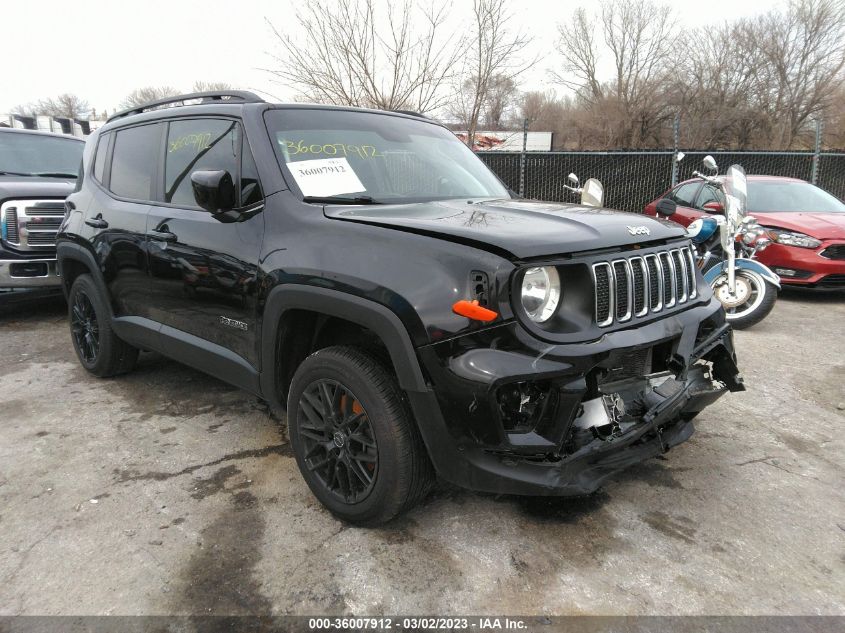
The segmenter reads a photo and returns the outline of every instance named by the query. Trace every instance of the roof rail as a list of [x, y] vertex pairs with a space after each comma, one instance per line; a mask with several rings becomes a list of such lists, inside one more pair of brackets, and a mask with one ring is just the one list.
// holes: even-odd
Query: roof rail
[[394, 109], [393, 112], [425, 119], [428, 119], [428, 117], [421, 113], [416, 111], [403, 109]]
[[237, 90], [228, 90], [226, 91], [219, 91], [201, 92], [178, 95], [150, 102], [115, 113], [106, 120], [109, 122], [124, 117], [161, 108], [165, 106], [178, 104], [185, 105], [183, 102], [187, 101], [200, 100], [200, 103], [225, 102], [250, 103], [262, 103], [266, 101], [252, 92]]

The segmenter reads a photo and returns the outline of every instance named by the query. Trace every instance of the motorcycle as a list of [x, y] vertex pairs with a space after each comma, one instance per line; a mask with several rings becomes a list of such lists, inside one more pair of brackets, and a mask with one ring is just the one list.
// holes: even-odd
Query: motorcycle
[[[767, 267], [754, 259], [757, 253], [765, 249], [771, 242], [766, 232], [757, 222], [756, 218], [747, 215], [747, 181], [744, 169], [739, 165], [732, 165], [725, 176], [709, 176], [697, 171], [692, 172], [694, 176], [720, 189], [725, 201], [724, 215], [701, 217], [687, 226], [687, 233], [696, 247], [698, 263], [704, 277], [725, 309], [727, 320], [737, 329], [747, 328], [762, 321], [774, 307], [780, 287], [780, 278]], [[676, 205], [673, 200], [663, 199], [657, 203], [657, 212], [668, 218], [675, 213]], [[709, 155], [703, 161], [706, 168], [715, 174], [718, 170], [715, 160]]]
[[603, 207], [604, 188], [602, 184], [598, 179], [592, 178], [588, 179], [582, 187], [576, 174], [570, 173], [567, 178], [572, 185], [563, 185], [564, 189], [580, 196], [580, 201], [582, 205], [586, 206]]

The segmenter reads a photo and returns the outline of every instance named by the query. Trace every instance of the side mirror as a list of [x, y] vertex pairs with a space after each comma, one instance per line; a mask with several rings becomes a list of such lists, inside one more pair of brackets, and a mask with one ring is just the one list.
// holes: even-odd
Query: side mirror
[[711, 155], [707, 155], [703, 160], [703, 163], [706, 168], [711, 171], [717, 171], [718, 169], [717, 164], [715, 160]]
[[191, 174], [191, 181], [195, 200], [201, 208], [213, 214], [232, 210], [236, 203], [235, 187], [231, 176], [227, 170], [210, 170], [208, 171], [196, 171]]
[[657, 213], [666, 217], [672, 216], [676, 212], [677, 204], [672, 200], [667, 198], [663, 198], [658, 201], [656, 205], [656, 209]]
[[709, 213], [720, 213], [718, 214], [724, 213], [724, 206], [720, 202], [712, 201], [704, 204], [703, 207], [704, 210]]
[[568, 176], [568, 180], [576, 187], [580, 186], [579, 185], [579, 180], [576, 174], [572, 173], [571, 172]]

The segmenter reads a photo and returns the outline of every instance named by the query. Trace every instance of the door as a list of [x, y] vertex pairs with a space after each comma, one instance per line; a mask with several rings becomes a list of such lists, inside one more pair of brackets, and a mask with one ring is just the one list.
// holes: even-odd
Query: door
[[85, 211], [84, 229], [98, 259], [98, 264], [103, 271], [116, 316], [138, 316], [149, 317], [147, 260], [145, 231], [150, 202], [155, 196], [157, 175], [156, 166], [165, 126], [161, 122], [118, 129], [102, 136], [98, 143], [92, 176], [97, 185], [89, 188], [93, 193]]
[[[253, 162], [238, 121], [215, 118], [173, 119], [168, 125], [163, 162], [163, 190], [148, 215], [147, 232], [149, 260], [151, 317], [165, 326], [162, 333], [179, 336], [184, 332], [229, 350], [258, 367], [257, 309], [256, 305], [258, 260], [264, 229], [264, 217], [260, 210], [261, 195]], [[200, 170], [225, 170], [230, 173], [242, 200], [240, 204], [252, 210], [240, 216], [241, 221], [222, 221], [199, 207], [192, 196], [191, 173]], [[179, 332], [168, 332], [167, 327], [173, 328]]]

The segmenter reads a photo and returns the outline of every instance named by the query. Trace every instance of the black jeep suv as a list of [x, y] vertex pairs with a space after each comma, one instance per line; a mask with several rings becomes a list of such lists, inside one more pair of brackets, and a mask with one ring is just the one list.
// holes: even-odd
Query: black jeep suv
[[55, 240], [65, 212], [64, 199], [74, 188], [85, 142], [72, 137], [40, 131], [0, 128], [0, 288], [59, 287], [60, 281], [56, 273]]
[[191, 94], [117, 114], [86, 143], [81, 188], [70, 196], [57, 250], [67, 297], [73, 344], [83, 366], [99, 377], [130, 371], [141, 349], [160, 352], [256, 394], [287, 414], [291, 444], [303, 476], [318, 499], [339, 518], [365, 525], [386, 521], [420, 501], [436, 475], [474, 490], [530, 495], [578, 495], [591, 492], [618, 470], [660, 453], [690, 437], [693, 417], [727, 390], [741, 390], [730, 331], [721, 308], [697, 272], [683, 229], [665, 221], [602, 209], [516, 199], [467, 147], [443, 126], [413, 114], [310, 105], [273, 105], [247, 92]]

